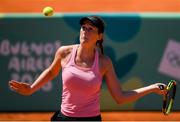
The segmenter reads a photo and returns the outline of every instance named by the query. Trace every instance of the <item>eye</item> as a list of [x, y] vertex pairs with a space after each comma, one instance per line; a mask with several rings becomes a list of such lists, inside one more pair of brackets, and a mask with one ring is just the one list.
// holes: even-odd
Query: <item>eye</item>
[[89, 32], [95, 32], [97, 31], [93, 28], [91, 27], [87, 27], [83, 25], [81, 26], [81, 30]]
[[86, 27], [84, 26], [80, 27], [83, 29], [81, 30], [86, 30]]
[[94, 31], [93, 28], [89, 27], [91, 28], [88, 28], [89, 33], [90, 32]]

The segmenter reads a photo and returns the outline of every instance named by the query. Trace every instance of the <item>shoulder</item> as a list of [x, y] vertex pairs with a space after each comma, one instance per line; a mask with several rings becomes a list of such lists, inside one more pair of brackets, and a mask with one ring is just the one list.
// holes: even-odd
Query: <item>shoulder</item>
[[71, 53], [73, 48], [75, 48], [73, 47], [77, 45], [66, 45], [64, 46], [59, 47], [57, 51], [56, 52], [56, 56], [63, 58], [64, 58], [69, 54]]
[[109, 70], [109, 69], [113, 67], [112, 61], [110, 57], [109, 56], [100, 54], [99, 56], [100, 62], [100, 66], [102, 70], [103, 68], [103, 74]]
[[101, 61], [104, 65], [107, 65], [112, 64], [111, 58], [109, 56], [105, 55], [101, 55], [99, 56]]

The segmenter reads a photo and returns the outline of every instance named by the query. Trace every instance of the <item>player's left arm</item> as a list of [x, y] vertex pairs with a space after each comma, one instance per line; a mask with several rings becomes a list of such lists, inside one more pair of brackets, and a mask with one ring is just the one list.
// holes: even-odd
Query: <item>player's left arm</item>
[[105, 76], [106, 83], [110, 92], [112, 96], [115, 100], [117, 103], [121, 104], [135, 101], [140, 98], [151, 93], [156, 93], [161, 95], [165, 94], [164, 90], [160, 90], [159, 85], [165, 85], [161, 83], [156, 83], [148, 86], [136, 89], [128, 91], [123, 91], [121, 87], [120, 83], [116, 75], [112, 62], [110, 58], [106, 58], [104, 62], [105, 62], [104, 65], [106, 68], [106, 72], [104, 74], [104, 78]]

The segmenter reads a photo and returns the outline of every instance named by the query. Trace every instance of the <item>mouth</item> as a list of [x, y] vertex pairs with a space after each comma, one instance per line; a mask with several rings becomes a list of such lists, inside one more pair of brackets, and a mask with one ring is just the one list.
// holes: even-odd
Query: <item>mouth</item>
[[88, 40], [88, 37], [84, 36], [80, 39], [87, 40]]

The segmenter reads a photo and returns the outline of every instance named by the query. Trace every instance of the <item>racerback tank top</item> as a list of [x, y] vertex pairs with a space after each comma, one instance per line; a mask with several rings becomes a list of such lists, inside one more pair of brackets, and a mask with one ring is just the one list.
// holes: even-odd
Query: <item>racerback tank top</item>
[[100, 115], [100, 92], [102, 81], [102, 76], [100, 75], [99, 68], [99, 55], [97, 49], [96, 51], [94, 60], [93, 65], [89, 68], [84, 68], [79, 66], [75, 64], [75, 58], [77, 50], [79, 45], [75, 45], [72, 51], [71, 56], [69, 60], [66, 65], [62, 67], [62, 84], [63, 86], [62, 91], [62, 95], [61, 112], [65, 115], [71, 117], [88, 117]]

